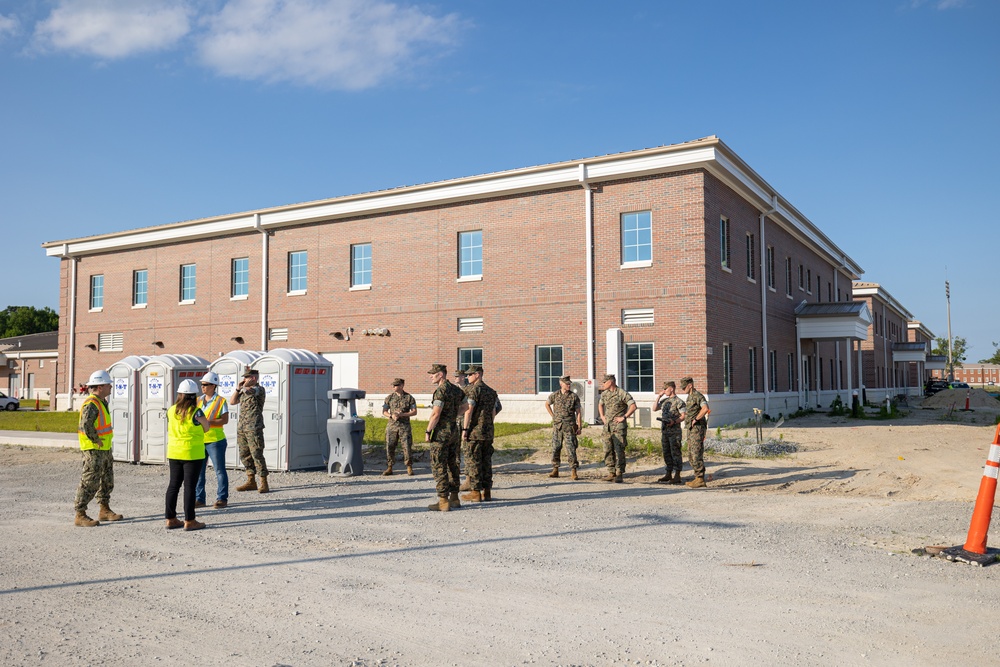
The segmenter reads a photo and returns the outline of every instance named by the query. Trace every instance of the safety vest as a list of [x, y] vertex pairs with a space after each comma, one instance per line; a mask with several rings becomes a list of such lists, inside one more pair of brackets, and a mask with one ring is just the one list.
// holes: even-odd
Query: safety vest
[[167, 458], [179, 460], [199, 460], [205, 458], [205, 431], [199, 423], [193, 420], [193, 413], [183, 422], [176, 413], [176, 406], [171, 406], [168, 411], [168, 433]]
[[[220, 419], [227, 404], [226, 400], [221, 396], [217, 392], [213, 398], [206, 402], [204, 394], [199, 398], [198, 407], [202, 409], [209, 421], [216, 421]], [[213, 427], [203, 435], [205, 444], [217, 442], [226, 439], [226, 435], [222, 427]]]
[[97, 433], [103, 443], [99, 446], [95, 445], [82, 429], [78, 429], [78, 437], [81, 450], [110, 450], [112, 446], [113, 431], [111, 417], [103, 400], [93, 394], [89, 394], [81, 407], [81, 416], [85, 407], [89, 404], [95, 404], [98, 408], [98, 416], [95, 425]]

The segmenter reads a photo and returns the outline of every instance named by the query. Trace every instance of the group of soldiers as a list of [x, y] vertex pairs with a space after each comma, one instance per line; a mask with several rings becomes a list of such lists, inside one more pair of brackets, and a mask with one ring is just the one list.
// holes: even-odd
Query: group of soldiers
[[[455, 372], [456, 383], [449, 382], [445, 364], [433, 364], [428, 372], [435, 387], [425, 439], [430, 445], [431, 466], [436, 485], [437, 501], [427, 506], [430, 511], [447, 511], [461, 507], [461, 500], [479, 502], [492, 500], [492, 463], [495, 415], [503, 408], [495, 391], [484, 382], [482, 365], [475, 365]], [[679, 383], [688, 400], [682, 401], [677, 395], [675, 382], [667, 381], [656, 395], [653, 411], [661, 413], [661, 442], [666, 474], [657, 481], [677, 485], [682, 483], [682, 422], [688, 429], [688, 458], [695, 477], [686, 483], [689, 488], [706, 487], [703, 455], [709, 409], [707, 400], [694, 386], [693, 377], [685, 376]], [[603, 428], [604, 456], [607, 474], [603, 481], [621, 483], [625, 474], [628, 420], [637, 407], [631, 395], [617, 385], [614, 373], [603, 376], [598, 407]], [[545, 406], [552, 419], [552, 470], [548, 477], [559, 478], [563, 447], [572, 479], [579, 480], [578, 439], [583, 427], [581, 401], [573, 391], [570, 375], [559, 379], [560, 389], [548, 396]], [[386, 427], [386, 452], [387, 466], [381, 475], [392, 475], [398, 446], [402, 446], [407, 475], [413, 475], [411, 418], [417, 414], [416, 400], [405, 389], [405, 379], [397, 378], [392, 381], [393, 391], [383, 401], [382, 415], [389, 420]], [[466, 463], [466, 481], [460, 484], [460, 461], [463, 456]]]

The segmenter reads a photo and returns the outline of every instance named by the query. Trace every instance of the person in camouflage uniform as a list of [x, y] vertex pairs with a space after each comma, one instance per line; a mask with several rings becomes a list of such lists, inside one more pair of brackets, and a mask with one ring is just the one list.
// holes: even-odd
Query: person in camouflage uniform
[[616, 385], [615, 374], [608, 374], [603, 377], [602, 390], [599, 402], [599, 412], [603, 425], [605, 463], [609, 474], [603, 481], [622, 483], [626, 465], [625, 453], [627, 445], [627, 420], [635, 411], [637, 407], [630, 394]]
[[[101, 521], [120, 521], [123, 516], [112, 511], [109, 504], [114, 485], [114, 474], [112, 448], [113, 428], [107, 402], [112, 390], [111, 378], [106, 371], [96, 371], [88, 382], [88, 395], [81, 407], [78, 425], [78, 435], [83, 461], [81, 480], [74, 500], [75, 525], [81, 527], [97, 527]], [[97, 521], [87, 516], [87, 506], [96, 495], [100, 508]]]
[[467, 406], [462, 433], [463, 443], [467, 443], [469, 459], [467, 464], [470, 490], [461, 496], [462, 499], [476, 502], [492, 500], [491, 492], [493, 484], [492, 473], [492, 462], [494, 434], [494, 421], [498, 400], [496, 392], [482, 380], [483, 366], [475, 365], [467, 368], [470, 384], [465, 393]]
[[393, 391], [385, 399], [383, 406], [382, 415], [389, 419], [386, 428], [386, 445], [387, 469], [381, 474], [385, 476], [392, 475], [397, 445], [402, 443], [404, 459], [408, 475], [413, 476], [412, 459], [412, 431], [409, 419], [417, 414], [416, 403], [413, 397], [404, 390], [405, 381], [401, 378], [397, 378], [392, 381]]
[[682, 391], [687, 393], [685, 412], [685, 417], [688, 434], [687, 439], [689, 461], [696, 477], [686, 485], [691, 488], [700, 488], [705, 487], [704, 442], [707, 430], [707, 417], [710, 412], [707, 400], [694, 386], [693, 377], [687, 376], [680, 381]]
[[[464, 414], [457, 416], [456, 425], [456, 436], [459, 441], [459, 447], [455, 448], [456, 456], [456, 465], [458, 465], [460, 472], [465, 472], [465, 479], [461, 482], [460, 491], [469, 491], [468, 471], [461, 468], [463, 459], [468, 466], [468, 454], [466, 445], [461, 439], [461, 432], [464, 427]], [[454, 384], [465, 393], [469, 385], [466, 371], [460, 368], [454, 372]]]
[[430, 443], [431, 465], [435, 479], [438, 501], [428, 506], [429, 511], [447, 511], [461, 506], [458, 495], [459, 483], [459, 472], [455, 450], [459, 446], [456, 437], [456, 423], [458, 415], [465, 410], [463, 391], [447, 380], [447, 366], [440, 364], [433, 364], [428, 372], [431, 376], [431, 382], [437, 385], [432, 398], [432, 411], [425, 435], [425, 441]]
[[550, 394], [546, 401], [545, 407], [553, 420], [552, 445], [552, 470], [548, 477], [559, 478], [560, 455], [562, 448], [566, 446], [568, 462], [571, 466], [571, 479], [578, 480], [577, 436], [582, 432], [582, 410], [579, 398], [571, 389], [571, 376], [565, 376], [560, 379], [560, 390]]
[[666, 474], [657, 481], [676, 485], [681, 483], [681, 473], [683, 465], [682, 450], [682, 423], [686, 409], [685, 404], [676, 394], [676, 384], [672, 381], [663, 383], [663, 388], [657, 395], [653, 408], [654, 412], [661, 411], [661, 444]]
[[[236, 491], [250, 491], [257, 490], [261, 493], [269, 493], [268, 471], [264, 455], [264, 431], [263, 409], [266, 398], [266, 390], [258, 384], [259, 372], [254, 369], [248, 369], [243, 375], [243, 379], [237, 386], [230, 400], [230, 405], [240, 405], [237, 426], [237, 439], [240, 459], [246, 470], [248, 479], [246, 483], [237, 487]], [[255, 476], [260, 476], [260, 487], [256, 481]]]

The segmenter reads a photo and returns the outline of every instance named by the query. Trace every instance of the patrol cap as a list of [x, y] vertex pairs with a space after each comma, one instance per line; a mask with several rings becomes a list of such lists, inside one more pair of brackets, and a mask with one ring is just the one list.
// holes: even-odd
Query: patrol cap
[[259, 376], [259, 371], [255, 369], [249, 368], [243, 373], [243, 377], [258, 376]]
[[610, 373], [603, 376], [602, 382], [612, 381], [616, 381], [616, 376]]
[[682, 388], [690, 384], [693, 384], [693, 378], [690, 376], [686, 376], [680, 379], [680, 385]]
[[571, 384], [571, 377], [568, 375], [560, 377], [560, 382], [568, 384]]
[[392, 386], [403, 386], [405, 381], [401, 378], [396, 378], [391, 382]]
[[467, 374], [466, 370], [461, 369], [457, 369], [454, 374], [455, 377], [463, 377], [467, 376]]
[[466, 368], [466, 374], [472, 374], [476, 373], [483, 374], [483, 367], [480, 365], [471, 365]]
[[447, 369], [446, 365], [442, 364], [432, 364], [427, 374], [443, 373], [447, 374]]
[[663, 384], [663, 389], [665, 389], [668, 387], [672, 387], [676, 388], [676, 385], [674, 381], [665, 381]]

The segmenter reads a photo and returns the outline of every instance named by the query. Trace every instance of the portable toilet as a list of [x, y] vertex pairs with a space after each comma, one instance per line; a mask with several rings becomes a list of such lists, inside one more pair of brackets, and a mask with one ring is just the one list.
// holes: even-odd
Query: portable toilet
[[264, 426], [265, 460], [269, 469], [280, 470], [298, 470], [324, 467], [328, 451], [326, 422], [331, 412], [331, 403], [328, 393], [331, 388], [332, 362], [308, 350], [280, 348], [271, 351], [255, 360], [251, 367], [259, 372], [259, 381], [267, 393], [263, 412]]
[[[246, 369], [256, 360], [266, 353], [259, 351], [234, 350], [220, 357], [209, 364], [208, 370], [217, 373], [221, 382], [218, 388], [219, 394], [228, 401], [234, 392]], [[235, 447], [237, 443], [237, 420], [239, 405], [229, 405], [230, 421], [223, 428], [229, 446]], [[238, 452], [236, 457], [227, 456], [227, 463], [234, 459], [233, 466], [239, 465]]]
[[191, 379], [198, 383], [208, 369], [209, 362], [205, 359], [197, 356], [184, 354], [178, 355], [167, 354], [150, 357], [140, 369], [139, 402], [140, 423], [139, 428], [140, 443], [139, 452], [139, 463], [166, 463], [167, 430], [167, 411], [176, 398], [176, 390], [182, 380]]
[[112, 391], [108, 400], [108, 406], [112, 419], [113, 430], [112, 453], [114, 460], [135, 463], [139, 462], [139, 399], [140, 369], [151, 357], [144, 355], [133, 355], [125, 358], [111, 365], [108, 370], [112, 380]]

